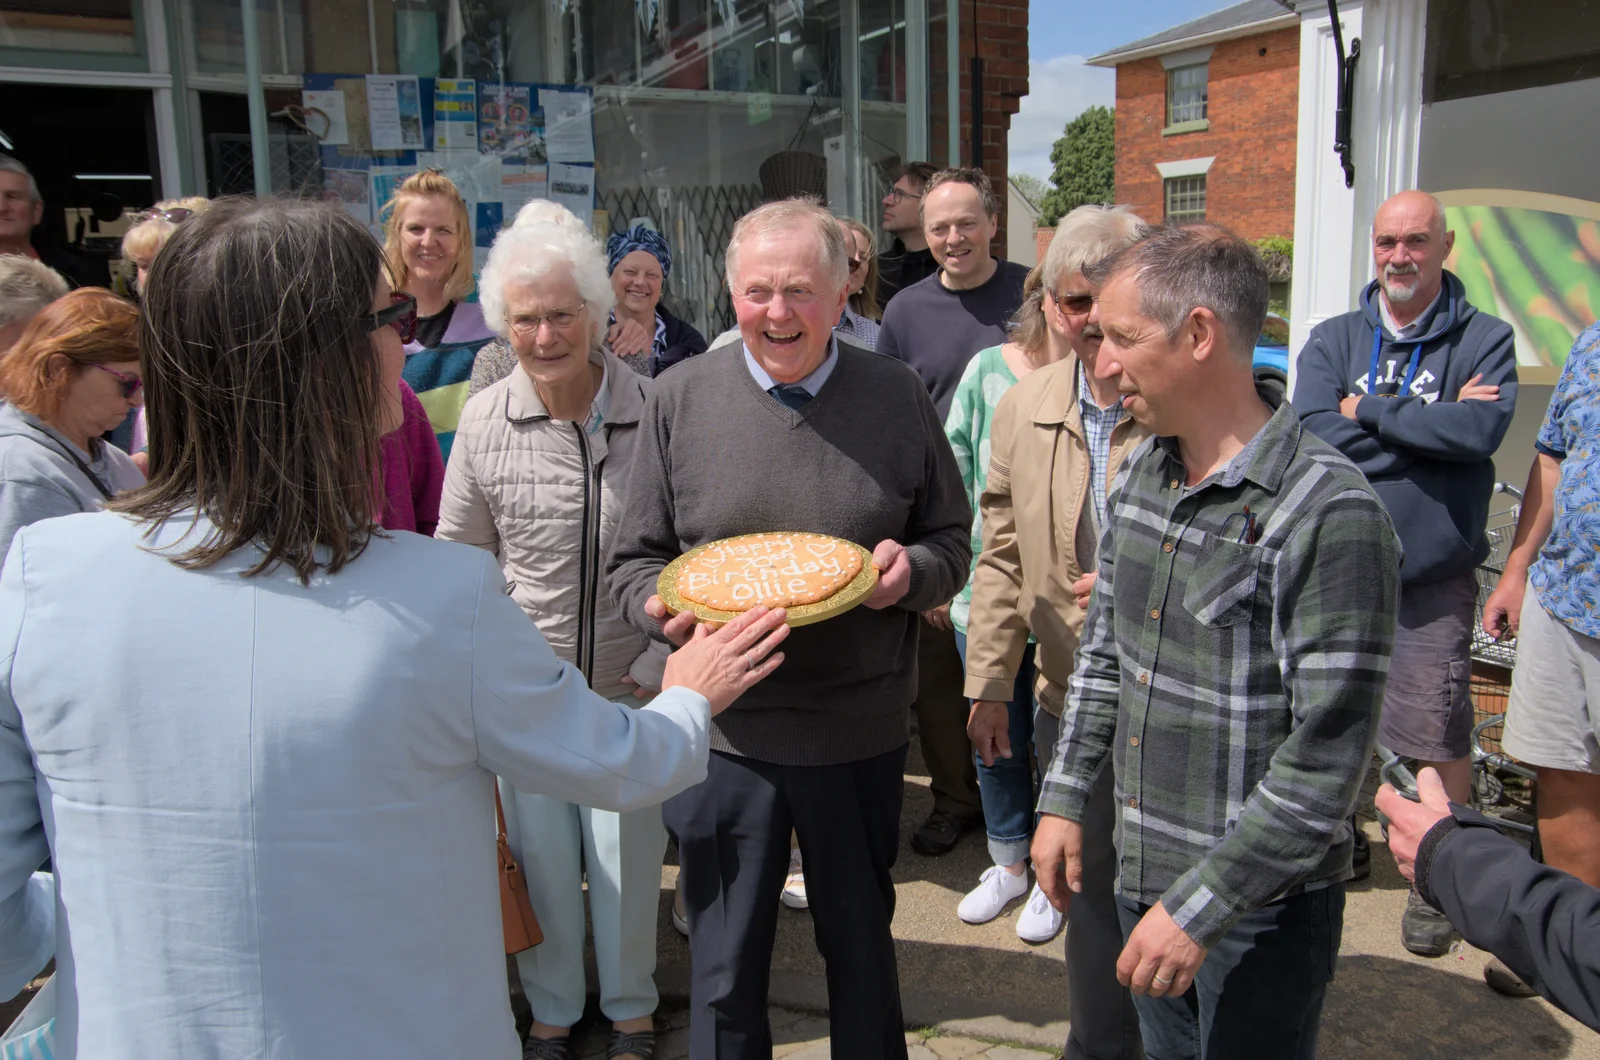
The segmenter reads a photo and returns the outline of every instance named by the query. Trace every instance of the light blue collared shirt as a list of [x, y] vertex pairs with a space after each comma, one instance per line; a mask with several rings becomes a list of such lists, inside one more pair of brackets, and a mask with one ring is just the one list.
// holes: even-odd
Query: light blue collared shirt
[[[815, 398], [831, 375], [838, 361], [838, 349], [837, 344], [830, 335], [828, 355], [819, 367], [793, 385], [799, 385]], [[765, 392], [778, 384], [761, 366], [750, 352], [747, 345], [742, 345], [744, 358], [753, 378]]]

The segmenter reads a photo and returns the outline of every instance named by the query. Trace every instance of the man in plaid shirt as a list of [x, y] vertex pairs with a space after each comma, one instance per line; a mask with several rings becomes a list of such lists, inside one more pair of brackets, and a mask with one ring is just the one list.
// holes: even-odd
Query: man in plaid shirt
[[1255, 389], [1250, 359], [1269, 299], [1267, 273], [1256, 251], [1223, 227], [1198, 224], [1161, 229], [1085, 273], [1102, 287], [1095, 314], [1105, 336], [1095, 371], [1116, 380], [1128, 413], [1155, 435], [1132, 454], [1111, 499], [1093, 595], [1053, 767], [1044, 783], [1032, 853], [1041, 887], [1063, 909], [1079, 885], [1082, 815], [1086, 797], [1109, 752], [1115, 775], [1120, 834], [1119, 912], [1126, 941], [1117, 974], [1135, 993], [1145, 1046], [1152, 1057], [1314, 1057], [1321, 1009], [1340, 946], [1345, 882], [1351, 875], [1351, 814], [1371, 752], [1395, 628], [1400, 557], [1397, 537], [1383, 505], [1351, 462], [1303, 428], [1287, 404], [1271, 405]]

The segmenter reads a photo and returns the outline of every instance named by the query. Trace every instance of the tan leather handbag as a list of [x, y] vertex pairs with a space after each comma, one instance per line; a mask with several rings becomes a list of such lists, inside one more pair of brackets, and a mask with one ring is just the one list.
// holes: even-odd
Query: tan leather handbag
[[497, 782], [495, 782], [495, 796], [498, 834], [497, 839], [502, 916], [506, 954], [515, 954], [536, 946], [543, 941], [543, 934], [528, 895], [525, 878], [508, 843], [506, 822]]

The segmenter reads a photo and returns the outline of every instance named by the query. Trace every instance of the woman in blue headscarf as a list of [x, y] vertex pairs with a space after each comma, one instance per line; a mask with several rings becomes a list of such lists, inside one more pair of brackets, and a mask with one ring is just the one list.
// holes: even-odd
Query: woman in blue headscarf
[[616, 300], [612, 323], [632, 320], [643, 328], [646, 341], [629, 343], [621, 337], [613, 342], [613, 352], [640, 373], [655, 376], [674, 364], [706, 351], [707, 341], [693, 326], [669, 313], [660, 303], [662, 288], [671, 271], [672, 255], [666, 240], [655, 230], [636, 224], [626, 232], [610, 236], [607, 242], [608, 265]]

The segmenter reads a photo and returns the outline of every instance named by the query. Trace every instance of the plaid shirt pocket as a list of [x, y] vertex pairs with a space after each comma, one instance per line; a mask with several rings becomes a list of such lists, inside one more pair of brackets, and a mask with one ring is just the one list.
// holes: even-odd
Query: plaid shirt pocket
[[1226, 627], [1250, 620], [1254, 612], [1260, 581], [1261, 551], [1259, 547], [1219, 539], [1207, 534], [1201, 554], [1187, 580], [1182, 605], [1196, 620], [1210, 628]]

